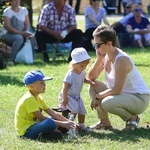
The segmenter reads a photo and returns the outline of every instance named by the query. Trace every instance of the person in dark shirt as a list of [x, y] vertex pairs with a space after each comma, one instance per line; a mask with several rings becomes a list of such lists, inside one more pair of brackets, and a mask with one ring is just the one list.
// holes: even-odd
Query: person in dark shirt
[[133, 34], [134, 40], [137, 41], [138, 45], [142, 51], [143, 49], [144, 51], [144, 43], [142, 42], [142, 38], [144, 38], [144, 39], [146, 43], [145, 43], [146, 45], [150, 45], [150, 24], [149, 20], [145, 17], [141, 16], [142, 12], [142, 8], [141, 5], [137, 4], [134, 4], [132, 7], [132, 11], [134, 15], [134, 16], [129, 19], [126, 27], [128, 32], [128, 33]]

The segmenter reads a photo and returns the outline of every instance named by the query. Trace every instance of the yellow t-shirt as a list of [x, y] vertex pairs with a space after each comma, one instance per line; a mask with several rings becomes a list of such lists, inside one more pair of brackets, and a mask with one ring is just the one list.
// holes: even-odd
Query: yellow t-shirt
[[24, 135], [25, 134], [27, 129], [34, 124], [36, 124], [34, 123], [39, 121], [34, 117], [33, 111], [34, 112], [40, 110], [40, 111], [45, 110], [49, 108], [45, 103], [41, 96], [38, 96], [37, 99], [29, 92], [28, 92], [22, 96], [22, 98], [18, 101], [15, 111], [15, 117], [14, 121], [16, 130], [17, 130], [17, 134], [20, 136]]

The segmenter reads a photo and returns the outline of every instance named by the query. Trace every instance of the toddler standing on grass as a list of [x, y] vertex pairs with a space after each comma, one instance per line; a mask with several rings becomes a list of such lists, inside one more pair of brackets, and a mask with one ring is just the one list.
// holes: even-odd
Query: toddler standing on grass
[[59, 95], [60, 105], [61, 108], [65, 110], [69, 110], [71, 114], [73, 114], [76, 116], [77, 113], [78, 115], [79, 129], [83, 131], [89, 132], [91, 131], [90, 128], [86, 127], [84, 123], [85, 121], [85, 114], [87, 113], [82, 99], [80, 94], [83, 86], [83, 83], [87, 83], [91, 85], [95, 85], [96, 84], [92, 81], [85, 78], [86, 74], [85, 70], [90, 61], [90, 58], [87, 52], [84, 48], [80, 47], [81, 48], [75, 48], [72, 52], [71, 54], [72, 60], [70, 63], [71, 68], [67, 73], [64, 79], [63, 80], [63, 86], [62, 90]]

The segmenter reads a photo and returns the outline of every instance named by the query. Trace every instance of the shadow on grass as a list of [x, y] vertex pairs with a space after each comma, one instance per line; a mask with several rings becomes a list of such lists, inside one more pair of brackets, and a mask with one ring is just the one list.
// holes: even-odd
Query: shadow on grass
[[18, 79], [18, 78], [7, 75], [1, 75], [0, 73], [0, 77], [1, 81], [0, 79], [0, 85], [8, 85], [9, 84], [13, 85], [22, 86], [24, 85], [23, 82]]
[[[50, 58], [50, 63], [46, 63], [42, 62], [43, 58], [42, 53], [35, 53], [35, 58], [36, 62], [32, 65], [41, 66], [49, 65], [54, 66], [52, 65], [57, 66], [64, 63], [67, 64], [68, 64], [67, 58], [68, 60], [68, 54], [65, 55], [66, 62], [62, 57], [57, 57], [56, 60], [51, 59], [53, 58], [53, 55], [51, 54], [49, 54]], [[143, 54], [148, 55], [146, 54], [150, 52], [149, 51], [148, 47], [145, 51], [142, 51], [137, 48], [123, 48], [122, 50], [126, 52], [126, 53], [130, 55], [131, 54], [135, 54], [140, 55], [138, 54]], [[95, 58], [96, 56], [96, 55], [95, 51], [88, 51], [88, 52], [90, 56], [90, 57]], [[143, 66], [146, 67], [150, 65], [146, 63], [142, 64], [144, 63], [141, 64], [139, 63], [135, 65], [139, 66]]]
[[[36, 141], [39, 142], [46, 143], [52, 141], [50, 142], [57, 143], [58, 141], [63, 143], [65, 143], [63, 142], [72, 143], [77, 143], [75, 144], [80, 143], [80, 144], [82, 143], [86, 143], [86, 142], [88, 143], [90, 137], [91, 139], [92, 137], [92, 141], [95, 137], [95, 139], [102, 140], [116, 141], [123, 142], [127, 141], [136, 142], [140, 142], [141, 138], [144, 139], [150, 139], [150, 133], [149, 135], [150, 129], [150, 128], [139, 128], [134, 131], [123, 131], [115, 129], [114, 129], [110, 131], [99, 130], [99, 131], [97, 130], [96, 132], [88, 133], [80, 133], [76, 136], [79, 138], [75, 139], [69, 139], [68, 140], [67, 135], [64, 135], [63, 139], [57, 140], [47, 140], [41, 139]], [[86, 140], [87, 138], [88, 140]]]
[[[17, 78], [19, 73], [20, 75], [24, 74], [25, 74], [25, 73], [21, 71], [19, 72], [15, 71], [13, 72], [9, 72], [9, 71], [8, 67], [5, 72], [5, 69], [3, 73], [3, 71], [1, 71], [0, 76], [0, 85], [6, 85], [10, 84], [11, 85], [24, 86], [24, 85], [23, 81], [18, 78]], [[31, 66], [37, 68], [37, 67], [39, 68], [47, 66], [58, 66], [64, 64], [68, 64], [68, 62], [63, 60], [64, 59], [59, 59], [61, 60], [50, 61], [50, 63], [46, 63], [41, 61], [42, 60], [38, 61], [34, 62], [36, 63], [31, 64], [15, 63], [15, 67], [29, 67]]]
[[40, 61], [35, 62], [33, 65], [37, 66], [41, 66], [39, 67], [47, 65], [52, 66], [58, 66], [64, 64], [68, 64], [68, 62], [62, 59], [57, 59], [59, 60], [57, 60], [52, 61], [51, 59], [49, 63], [47, 63]]
[[134, 131], [123, 131], [115, 129], [114, 129], [111, 131], [99, 131], [90, 133], [90, 136], [97, 139], [107, 139], [113, 141], [118, 141], [122, 142], [127, 141], [131, 141], [136, 142], [140, 141], [140, 138], [146, 139], [150, 139], [150, 128], [146, 128], [140, 127], [142, 128], [138, 128]]
[[38, 52], [36, 53], [35, 54], [35, 58], [36, 62], [33, 64], [38, 65], [46, 65], [44, 64], [51, 65], [59, 65], [63, 63], [67, 63], [68, 65], [68, 60], [67, 62], [69, 54], [70, 53], [65, 53], [62, 55], [58, 55], [57, 57], [53, 55], [55, 54], [51, 53], [48, 53], [50, 62], [48, 63], [43, 62], [43, 57], [42, 53]]

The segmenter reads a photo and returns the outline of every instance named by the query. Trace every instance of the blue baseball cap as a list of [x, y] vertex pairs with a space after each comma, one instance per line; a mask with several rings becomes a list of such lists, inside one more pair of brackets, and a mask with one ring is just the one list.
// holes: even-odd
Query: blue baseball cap
[[31, 71], [27, 72], [25, 76], [24, 77], [24, 81], [25, 85], [28, 85], [33, 83], [37, 81], [45, 81], [54, 79], [51, 77], [46, 77], [40, 70], [34, 70], [36, 71]]

